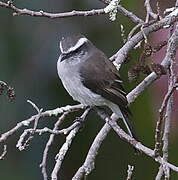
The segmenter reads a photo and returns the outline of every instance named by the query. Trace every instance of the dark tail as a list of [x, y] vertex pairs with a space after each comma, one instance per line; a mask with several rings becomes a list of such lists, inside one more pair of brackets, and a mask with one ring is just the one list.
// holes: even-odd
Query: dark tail
[[[132, 123], [130, 119], [129, 115], [126, 115], [122, 113], [123, 115], [123, 121], [125, 125], [130, 136], [137, 140], [137, 136], [134, 134], [136, 134]], [[141, 152], [134, 147], [134, 151], [136, 155], [139, 155], [140, 153]]]
[[136, 137], [134, 128], [129, 116], [130, 115], [128, 115], [124, 113], [122, 113], [123, 117], [123, 121], [127, 129], [129, 135], [135, 139], [138, 139]]

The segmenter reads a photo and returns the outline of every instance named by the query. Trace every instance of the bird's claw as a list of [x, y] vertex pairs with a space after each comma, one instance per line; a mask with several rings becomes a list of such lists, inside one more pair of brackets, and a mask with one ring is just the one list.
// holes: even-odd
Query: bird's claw
[[78, 122], [80, 125], [80, 129], [83, 129], [84, 127], [83, 118], [81, 117], [76, 117], [76, 120], [75, 118], [74, 122]]

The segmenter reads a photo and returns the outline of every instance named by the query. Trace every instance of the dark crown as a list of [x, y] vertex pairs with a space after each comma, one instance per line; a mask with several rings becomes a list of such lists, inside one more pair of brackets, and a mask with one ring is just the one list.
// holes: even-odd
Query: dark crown
[[73, 36], [67, 37], [62, 39], [60, 42], [60, 49], [62, 53], [68, 53], [72, 51], [75, 51], [77, 49], [87, 41], [89, 40], [83, 35], [75, 35]]

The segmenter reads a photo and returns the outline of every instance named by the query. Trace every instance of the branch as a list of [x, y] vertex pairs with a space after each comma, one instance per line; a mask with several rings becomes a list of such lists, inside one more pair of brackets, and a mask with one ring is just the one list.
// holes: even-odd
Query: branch
[[[173, 97], [172, 95], [167, 99], [169, 100], [165, 101], [165, 105], [163, 106], [162, 104], [162, 109], [160, 109], [160, 115], [164, 116], [163, 115], [164, 111], [163, 112], [163, 107], [166, 112], [165, 111], [164, 121], [165, 119], [164, 126], [164, 131], [162, 141], [163, 139], [163, 145], [162, 149], [163, 155], [163, 159], [166, 161], [168, 161], [168, 155], [169, 141], [170, 127], [171, 121], [171, 117], [173, 102]], [[168, 92], [171, 92], [171, 91], [175, 85], [176, 82], [177, 84], [177, 79], [175, 75], [173, 66], [175, 62], [176, 53], [175, 49], [170, 57], [171, 57], [171, 62], [169, 74], [168, 85]], [[161, 180], [161, 179], [164, 173], [165, 179], [170, 179], [170, 172], [169, 168], [163, 167], [165, 166], [161, 166], [160, 165], [159, 170], [155, 179], [157, 180]], [[157, 130], [161, 135], [161, 124], [160, 127], [158, 125]], [[167, 93], [165, 97], [166, 99], [166, 97], [168, 93]], [[176, 4], [178, 2], [177, 0]], [[160, 140], [159, 138], [158, 140]]]
[[[51, 146], [54, 140], [55, 134], [51, 134], [46, 144], [45, 148], [43, 152], [43, 157], [42, 161], [40, 165], [43, 176], [43, 178], [44, 180], [48, 180], [47, 172], [46, 170], [47, 162], [47, 158], [50, 146]], [[70, 112], [68, 111], [66, 112], [65, 112], [60, 116], [58, 120], [55, 124], [53, 129], [54, 131], [58, 130], [58, 129], [60, 125], [64, 120], [66, 117]]]
[[140, 151], [144, 153], [155, 160], [157, 162], [161, 164], [164, 164], [171, 169], [176, 172], [178, 172], [178, 167], [172, 164], [165, 161], [164, 160], [161, 156], [155, 157], [154, 151], [149, 148], [148, 148], [139, 142], [135, 140], [135, 139], [131, 137], [127, 134], [119, 127], [115, 121], [111, 120], [109, 120], [109, 123], [112, 128], [117, 133], [120, 138], [128, 142], [134, 147]]
[[3, 147], [3, 151], [1, 155], [0, 156], [0, 160], [3, 160], [5, 156], [7, 153], [7, 145], [4, 145]]
[[[146, 88], [157, 79], [161, 77], [162, 76], [158, 75], [154, 72], [153, 72], [145, 78], [140, 84], [127, 95], [128, 102], [131, 103], [135, 101], [135, 100], [145, 89]], [[166, 55], [163, 60], [161, 64], [167, 70], [170, 65], [172, 57], [174, 57], [174, 55], [178, 46], [178, 28], [177, 26], [174, 32], [168, 42], [167, 48], [167, 52]]]
[[77, 126], [80, 125], [80, 122], [78, 121], [74, 122], [73, 124], [66, 128], [59, 130], [49, 129], [51, 128], [45, 127], [41, 129], [36, 129], [35, 132], [33, 128], [27, 129], [25, 129], [24, 133], [20, 136], [23, 136], [19, 139], [22, 139], [19, 141], [23, 141], [23, 140], [27, 134], [35, 133], [41, 135], [45, 133], [47, 133], [57, 135], [65, 135], [67, 134]]
[[[0, 7], [7, 8], [13, 11], [13, 16], [22, 15], [34, 16], [39, 17], [45, 17], [53, 19], [56, 18], [62, 18], [76, 16], [89, 16], [105, 14], [104, 9], [91, 10], [87, 11], [75, 11], [75, 10], [70, 12], [58, 13], [52, 13], [41, 11], [43, 10], [38, 11], [34, 11], [26, 9], [27, 8], [21, 9], [13, 5], [12, 1], [8, 1], [7, 3], [0, 1]], [[128, 17], [135, 23], [144, 23], [144, 21], [131, 12], [127, 10], [120, 5], [118, 5], [118, 11], [120, 11], [124, 16]], [[106, 4], [109, 4], [109, 2], [104, 1], [100, 0]]]
[[151, 149], [145, 146], [123, 131], [118, 125], [115, 119], [110, 118], [106, 113], [100, 110], [98, 110], [98, 115], [107, 122], [120, 138], [126, 141], [130, 144], [135, 148], [141, 152], [145, 153], [145, 154], [153, 159], [157, 162], [162, 165], [164, 165], [169, 168], [176, 172], [178, 172], [178, 167], [172, 164], [167, 162], [160, 156], [155, 157], [155, 155], [154, 150]]
[[138, 24], [132, 28], [132, 29], [129, 33], [127, 39], [128, 40], [130, 40], [133, 35], [137, 29], [141, 27], [143, 24], [144, 23], [140, 23]]
[[132, 179], [133, 169], [134, 171], [134, 166], [128, 165], [127, 176], [126, 180], [131, 180]]
[[150, 15], [153, 19], [157, 19], [158, 17], [158, 15], [154, 13], [152, 9], [150, 4], [150, 0], [145, 0], [145, 2], [144, 6], [146, 7], [147, 13], [145, 22], [148, 23], [149, 21], [149, 19]]
[[[21, 136], [19, 141], [23, 142], [27, 134], [34, 135], [32, 134], [37, 133], [42, 134], [47, 132], [51, 134], [49, 139], [46, 145], [43, 155], [43, 160], [41, 164], [44, 180], [47, 180], [46, 164], [48, 152], [51, 145], [54, 139], [55, 135], [60, 134], [68, 134], [66, 141], [61, 148], [56, 158], [56, 162], [55, 166], [51, 175], [52, 180], [56, 180], [63, 161], [67, 153], [76, 134], [79, 130], [80, 126], [80, 122], [75, 122], [69, 127], [65, 129], [59, 130], [59, 126], [69, 112], [85, 108], [85, 107], [81, 105], [71, 106], [67, 106], [62, 108], [58, 108], [54, 110], [43, 112], [35, 105], [33, 106], [38, 112], [38, 114], [33, 116], [32, 117], [17, 124], [14, 128], [7, 132], [1, 135], [0, 139], [0, 143], [2, 143], [8, 139], [12, 135], [24, 126], [27, 126], [34, 121], [34, 125], [33, 129], [26, 129]], [[99, 149], [103, 141], [107, 136], [111, 128], [116, 132], [118, 136], [128, 142], [137, 149], [142, 152], [154, 159], [157, 162], [161, 164], [161, 168], [169, 169], [169, 168], [177, 172], [178, 172], [178, 167], [175, 166], [167, 162], [166, 154], [167, 146], [165, 140], [165, 153], [163, 149], [163, 157], [159, 156], [160, 155], [155, 156], [155, 151], [143, 145], [139, 142], [127, 134], [120, 128], [116, 122], [117, 117], [114, 114], [110, 117], [103, 113], [98, 113], [106, 122], [106, 123], [95, 138], [90, 148], [84, 163], [78, 170], [72, 179], [77, 180], [81, 179], [86, 176], [94, 169], [95, 159]], [[134, 33], [136, 28], [144, 24], [144, 21], [131, 12], [127, 11], [126, 9], [119, 5], [118, 6], [118, 10], [126, 16], [127, 16], [134, 22], [138, 24], [131, 32], [129, 39], [126, 43], [111, 59], [115, 59], [115, 63], [119, 64], [123, 63], [128, 54], [131, 49], [143, 39], [148, 36], [151, 32], [156, 31], [164, 27], [173, 23], [178, 20], [178, 14], [177, 9], [169, 15], [157, 22], [150, 25], [146, 26], [138, 33], [132, 37], [131, 37]], [[51, 13], [40, 11], [34, 11], [26, 9], [21, 9], [16, 7], [9, 1], [6, 3], [0, 1], [0, 6], [7, 8], [13, 11], [13, 16], [20, 15], [25, 15], [42, 17], [53, 18], [61, 18], [75, 16], [89, 16], [96, 15], [105, 14], [104, 10], [102, 9], [87, 11], [76, 11], [61, 13]], [[129, 104], [135, 101], [136, 98], [154, 81], [161, 76], [154, 73], [152, 73], [144, 79], [138, 86], [127, 95], [127, 97]], [[37, 125], [40, 117], [56, 115], [61, 114], [59, 113], [63, 113], [62, 115], [56, 123], [53, 129], [45, 128], [41, 129], [37, 129]], [[166, 55], [161, 64], [167, 69], [170, 65], [170, 60], [172, 56], [176, 49], [173, 49], [173, 46], [177, 48], [178, 43], [177, 36], [177, 31], [174, 32], [175, 37], [171, 36], [168, 46], [168, 50]], [[154, 18], [158, 17], [152, 10], [149, 1], [151, 0], [145, 0], [145, 5], [147, 9], [147, 18], [146, 23], [148, 20], [150, 15]], [[168, 111], [169, 99], [173, 92], [173, 90], [164, 98], [167, 99], [164, 103], [167, 108], [167, 113]], [[82, 116], [83, 121], [90, 110], [86, 109]], [[100, 0], [102, 1], [108, 4], [108, 1], [104, 0]], [[166, 111], [164, 107], [163, 112]], [[166, 125], [167, 129], [169, 127]], [[6, 153], [6, 150], [3, 151]], [[128, 174], [129, 177], [129, 171]]]
[[[1, 143], [5, 142], [8, 138], [18, 131], [20, 128], [28, 126], [37, 118], [38, 114], [32, 116], [28, 119], [22, 121], [18, 123], [15, 127], [8, 131], [3, 134], [1, 134], [0, 139], [0, 143]], [[59, 114], [63, 113], [67, 111], [77, 111], [81, 109], [86, 109], [84, 108], [86, 107], [81, 104], [77, 105], [70, 106], [68, 105], [64, 107], [53, 109], [55, 110], [49, 110], [44, 112], [40, 114], [40, 117], [49, 117], [53, 115], [56, 116]]]
[[[165, 115], [164, 131], [163, 138], [163, 145], [162, 149], [163, 155], [163, 159], [166, 161], [168, 161], [169, 149], [169, 138], [171, 127], [171, 119], [172, 115], [173, 107], [174, 102], [173, 95], [171, 95], [167, 103], [167, 105]], [[176, 59], [172, 59], [171, 61], [170, 72], [170, 76], [168, 80], [168, 85], [169, 85], [168, 89], [169, 91], [172, 87], [173, 85], [174, 87], [176, 82], [177, 84], [177, 79], [174, 73], [173, 67], [174, 61]], [[164, 170], [165, 178], [165, 179], [169, 179], [170, 175], [170, 173], [169, 168], [166, 168], [165, 171], [163, 166], [162, 169]], [[176, 57], [176, 54], [175, 55]]]
[[[124, 15], [125, 16], [131, 19], [134, 23], [139, 24], [140, 23], [144, 23], [144, 21], [140, 18], [130, 11], [129, 11], [120, 5], [117, 6], [118, 11]], [[103, 3], [108, 5], [110, 2], [111, 1], [105, 0], [98, 0], [102, 2], [103, 2]]]
[[130, 50], [132, 50], [136, 44], [137, 44], [142, 40], [144, 39], [144, 35], [147, 36], [151, 33], [155, 31], [157, 31], [165, 26], [168, 26], [172, 24], [178, 20], [178, 11], [176, 8], [175, 10], [164, 18], [157, 22], [148, 26], [148, 27], [143, 28], [142, 31], [141, 31], [136, 34], [126, 42], [120, 50], [114, 55], [110, 58], [113, 61], [115, 58], [115, 62], [118, 64], [122, 64], [127, 57]]
[[[154, 81], [158, 78], [160, 77], [155, 73], [153, 72], [148, 76], [134, 89], [127, 95], [127, 97], [129, 104], [135, 101], [135, 100], [145, 89], [146, 88]], [[146, 153], [148, 155], [153, 158], [155, 158], [155, 161], [158, 161], [159, 163], [164, 164], [164, 162], [162, 163], [162, 158], [160, 156], [156, 158], [154, 156], [154, 151], [142, 145], [140, 142], [139, 145], [141, 144], [140, 149], [141, 150], [142, 148], [142, 152]], [[85, 168], [84, 164], [86, 164], [86, 160], [85, 162], [80, 169], [79, 169], [74, 177], [82, 177], [85, 175]], [[167, 54], [164, 59], [163, 58], [162, 65], [167, 68], [168, 68], [170, 64], [169, 57], [168, 59], [169, 54]], [[178, 168], [176, 166], [169, 164], [170, 167], [176, 171], [178, 170]], [[170, 40], [168, 46], [169, 47], [173, 46], [175, 42], [174, 42]], [[105, 129], [102, 129], [103, 131], [109, 133], [109, 128], [103, 127]], [[131, 140], [128, 142], [132, 143], [132, 140]], [[92, 157], [95, 158], [95, 155]], [[96, 148], [98, 148], [97, 150], [100, 148], [98, 147]], [[92, 163], [94, 161], [93, 159]], [[76, 178], [72, 179], [74, 180]], [[81, 178], [77, 178], [79, 179]], [[114, 114], [113, 115], [114, 117]], [[90, 162], [91, 164], [91, 161]], [[92, 171], [92, 168], [91, 169]]]
[[[163, 159], [166, 161], [168, 161], [169, 149], [168, 151], [169, 147], [169, 140], [170, 130], [171, 122], [172, 112], [173, 100], [173, 96], [171, 96], [169, 100], [167, 105], [165, 117], [165, 121], [163, 139], [162, 138], [163, 142], [163, 146], [162, 149], [163, 155]], [[165, 179], [169, 179], [170, 177], [170, 172], [169, 168], [165, 168], [162, 166], [163, 171], [165, 176]]]
[[173, 86], [169, 89], [169, 90], [165, 96], [164, 100], [163, 101], [160, 109], [159, 110], [159, 118], [157, 122], [155, 136], [155, 153], [156, 157], [158, 153], [159, 154], [160, 147], [161, 143], [161, 128], [163, 123], [164, 117], [164, 113], [170, 99], [170, 98], [172, 95], [174, 91], [178, 86], [178, 84], [177, 84]]
[[86, 158], [85, 161], [82, 166], [81, 166], [73, 177], [72, 180], [79, 180], [84, 178], [82, 177], [85, 177], [90, 174], [90, 172], [94, 169], [95, 165], [95, 159], [98, 153], [98, 151], [102, 143], [108, 134], [111, 128], [107, 123], [103, 126], [103, 127], [99, 132], [95, 138], [89, 150]]
[[13, 5], [12, 1], [8, 1], [7, 3], [0, 1], [0, 7], [8, 8], [9, 9], [13, 11], [13, 16], [22, 15], [34, 16], [39, 17], [45, 17], [54, 19], [55, 18], [62, 18], [76, 16], [89, 16], [105, 14], [104, 10], [102, 9], [93, 10], [85, 11], [75, 11], [75, 10], [70, 12], [60, 13], [52, 13], [41, 11], [43, 10], [38, 11], [34, 11], [26, 9], [27, 8], [21, 9]]
[[[164, 113], [167, 106], [167, 104], [172, 94], [178, 85], [176, 81], [175, 83], [175, 79], [173, 79], [169, 86], [169, 88], [167, 94], [166, 94], [161, 106], [160, 110], [159, 111], [159, 118], [157, 122], [155, 136], [155, 155], [159, 154], [160, 147], [161, 141], [161, 128], [163, 123]], [[175, 30], [170, 38], [168, 42], [167, 52], [165, 57], [169, 63], [173, 63], [171, 62], [175, 59], [176, 53], [176, 51], [178, 47], [178, 25], [177, 25]], [[171, 66], [172, 68], [172, 65]]]
[[80, 125], [75, 127], [74, 129], [70, 131], [70, 132], [66, 138], [66, 142], [64, 143], [56, 156], [56, 163], [51, 175], [51, 180], [57, 180], [58, 175], [57, 177], [59, 171], [61, 167], [61, 165], [65, 156], [68, 151], [75, 136], [79, 130], [81, 126], [81, 122], [82, 123], [86, 120], [86, 116], [87, 116], [91, 109], [92, 108], [87, 108], [84, 112], [80, 118]]
[[178, 172], [178, 167], [165, 161], [164, 160], [161, 156], [155, 157], [155, 155], [154, 151], [149, 148], [148, 148], [127, 134], [117, 125], [116, 121], [118, 117], [114, 114], [110, 118], [105, 112], [98, 109], [97, 108], [97, 112], [100, 117], [106, 121], [106, 123], [100, 131], [96, 137], [89, 151], [85, 161], [82, 166], [81, 166], [73, 177], [72, 180], [79, 180], [87, 176], [94, 168], [94, 164], [96, 156], [101, 145], [103, 141], [104, 140], [111, 129], [111, 128], [115, 130], [115, 131], [119, 136], [122, 139], [128, 142], [137, 149], [142, 152], [154, 159], [154, 160], [162, 165], [163, 165], [170, 168], [175, 171]]
[[[85, 161], [82, 166], [81, 166], [73, 177], [72, 180], [78, 180], [83, 179], [84, 176], [85, 178], [89, 175], [94, 168], [95, 166], [95, 159], [98, 153], [100, 147], [102, 143], [107, 136], [111, 128], [106, 122], [105, 124], [101, 130], [99, 132], [95, 138], [89, 150], [86, 158]], [[117, 116], [113, 115], [112, 114], [112, 118], [115, 120], [119, 119], [118, 118]], [[106, 117], [105, 115], [104, 113], [104, 117]], [[97, 109], [96, 107], [95, 109]]]
[[[41, 135], [45, 133], [49, 133], [55, 135], [61, 135], [61, 134], [65, 135], [69, 133], [71, 131], [78, 126], [82, 125], [81, 124], [81, 123], [77, 121], [72, 124], [72, 125], [67, 128], [65, 128], [61, 130], [54, 130], [54, 129], [52, 130], [46, 127], [42, 129], [36, 129], [34, 132], [34, 129], [28, 129], [24, 130], [24, 131], [20, 137], [16, 146], [20, 151], [24, 150], [26, 147], [27, 146], [29, 145], [29, 141], [33, 138], [33, 136], [35, 133]], [[27, 140], [25, 142], [25, 139], [28, 134], [30, 134]]]
[[[32, 128], [29, 132], [28, 130], [30, 129], [25, 130], [23, 134], [21, 135], [19, 140], [16, 146], [20, 151], [24, 150], [29, 144], [32, 139], [33, 139], [34, 135], [36, 132], [37, 127], [38, 123], [39, 120], [43, 109], [39, 109], [32, 101], [28, 100], [26, 101], [31, 104], [33, 107], [38, 113], [34, 121], [34, 125], [33, 130]], [[29, 136], [26, 141], [24, 140], [27, 135], [29, 135]]]

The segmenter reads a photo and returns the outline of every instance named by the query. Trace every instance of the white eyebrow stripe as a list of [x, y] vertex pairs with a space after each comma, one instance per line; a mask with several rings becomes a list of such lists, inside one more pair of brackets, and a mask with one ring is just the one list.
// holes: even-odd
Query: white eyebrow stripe
[[74, 51], [84, 44], [84, 43], [88, 41], [87, 38], [80, 38], [75, 45], [75, 46], [72, 47], [67, 50], [69, 51], [64, 52], [64, 50], [63, 50], [61, 42], [60, 43], [60, 49], [62, 53], [68, 53]]
[[61, 53], [64, 53], [61, 42], [60, 40], [60, 47]]

